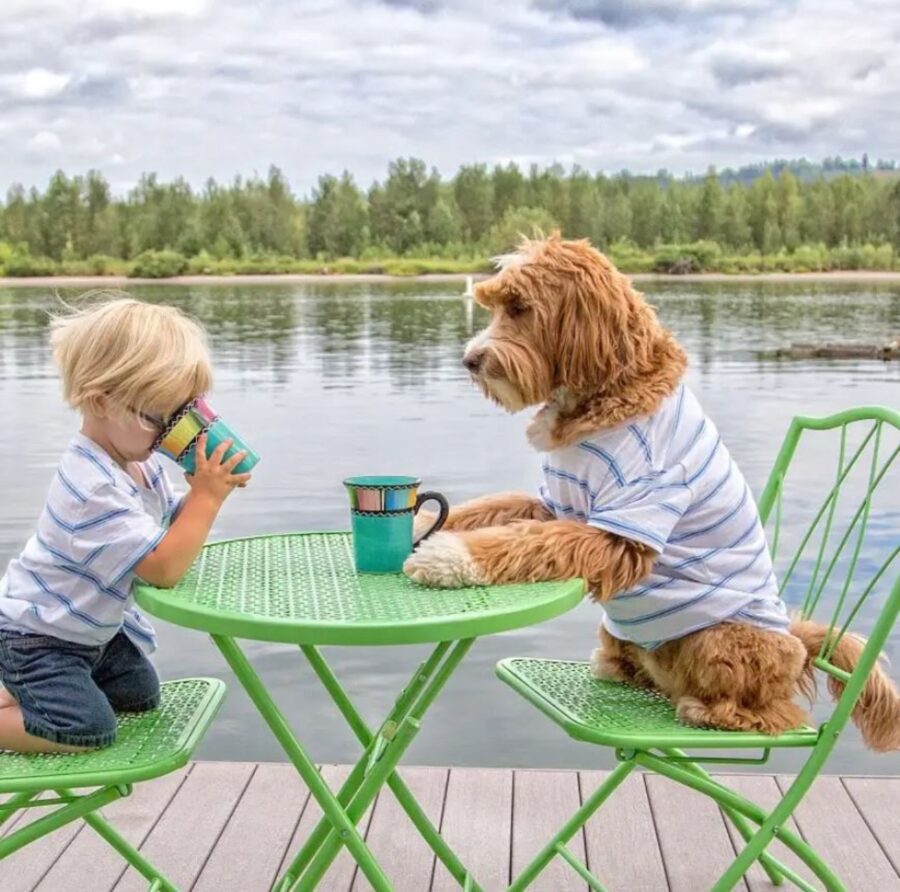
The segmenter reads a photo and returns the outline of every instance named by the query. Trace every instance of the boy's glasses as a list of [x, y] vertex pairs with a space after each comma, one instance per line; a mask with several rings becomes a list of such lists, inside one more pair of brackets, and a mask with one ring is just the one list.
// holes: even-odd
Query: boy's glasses
[[158, 416], [151, 415], [132, 408], [131, 411], [139, 418], [161, 432], [166, 426], [166, 420]]

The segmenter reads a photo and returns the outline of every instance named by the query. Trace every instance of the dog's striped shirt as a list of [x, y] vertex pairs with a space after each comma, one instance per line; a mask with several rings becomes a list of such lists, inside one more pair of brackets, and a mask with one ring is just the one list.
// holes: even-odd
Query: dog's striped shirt
[[598, 433], [576, 445], [546, 453], [541, 498], [556, 517], [576, 519], [619, 536], [647, 544], [659, 554], [648, 579], [604, 604], [606, 627], [611, 634], [650, 649], [703, 628], [728, 620], [786, 633], [789, 623], [785, 604], [779, 599], [771, 558], [753, 496], [715, 428], [684, 383], [654, 414]]
[[87, 645], [100, 645], [110, 640], [120, 628], [147, 653], [156, 648], [156, 632], [135, 606], [131, 592], [135, 566], [159, 543], [179, 503], [157, 456], [139, 464], [148, 485], [141, 488], [98, 444], [78, 433], [65, 452], [51, 486], [35, 532], [19, 557], [11, 561], [0, 583], [0, 626], [27, 633], [47, 635]]

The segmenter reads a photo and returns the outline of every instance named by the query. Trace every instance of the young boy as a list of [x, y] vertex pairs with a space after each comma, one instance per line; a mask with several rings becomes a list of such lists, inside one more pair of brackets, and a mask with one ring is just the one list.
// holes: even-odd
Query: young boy
[[250, 480], [250, 475], [232, 473], [244, 452], [224, 462], [225, 442], [206, 460], [205, 442], [198, 443], [196, 474], [186, 477], [191, 490], [179, 500], [151, 446], [169, 418], [181, 405], [210, 388], [212, 372], [203, 330], [177, 309], [115, 297], [53, 320], [51, 340], [67, 403], [82, 414], [81, 429], [64, 452], [33, 536], [0, 580], [0, 744], [0, 748], [20, 752], [70, 752], [110, 745], [116, 737], [116, 711], [145, 711], [159, 705], [159, 680], [146, 655], [156, 648], [155, 631], [135, 607], [131, 591], [136, 576], [158, 587], [173, 587], [195, 560], [227, 495]]

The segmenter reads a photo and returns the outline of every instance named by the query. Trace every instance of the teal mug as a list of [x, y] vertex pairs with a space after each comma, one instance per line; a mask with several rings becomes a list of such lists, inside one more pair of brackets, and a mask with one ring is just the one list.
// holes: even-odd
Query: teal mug
[[[343, 482], [348, 492], [351, 507], [352, 535], [356, 570], [361, 573], [396, 573], [401, 571], [405, 561], [419, 543], [442, 527], [449, 512], [449, 505], [443, 495], [435, 492], [418, 492], [421, 481], [414, 477], [386, 476], [360, 476], [347, 478]], [[438, 502], [439, 513], [435, 522], [429, 530], [414, 540], [413, 535], [415, 513], [428, 501]]]

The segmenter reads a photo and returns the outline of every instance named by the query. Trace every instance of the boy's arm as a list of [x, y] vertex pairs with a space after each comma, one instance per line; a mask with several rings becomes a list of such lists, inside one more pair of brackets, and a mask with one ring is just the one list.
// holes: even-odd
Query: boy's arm
[[235, 487], [246, 485], [251, 474], [233, 474], [234, 469], [246, 455], [242, 451], [223, 461], [226, 452], [232, 442], [228, 440], [219, 445], [210, 457], [206, 458], [206, 434], [200, 434], [195, 451], [196, 459], [195, 473], [187, 478], [192, 489], [181, 501], [171, 525], [156, 547], [133, 568], [138, 577], [161, 589], [174, 587], [196, 559], [225, 500]]
[[135, 568], [135, 573], [143, 580], [158, 588], [169, 588], [175, 586], [195, 560], [206, 540], [221, 506], [214, 498], [191, 491], [180, 500], [176, 517], [156, 548], [147, 555]]

